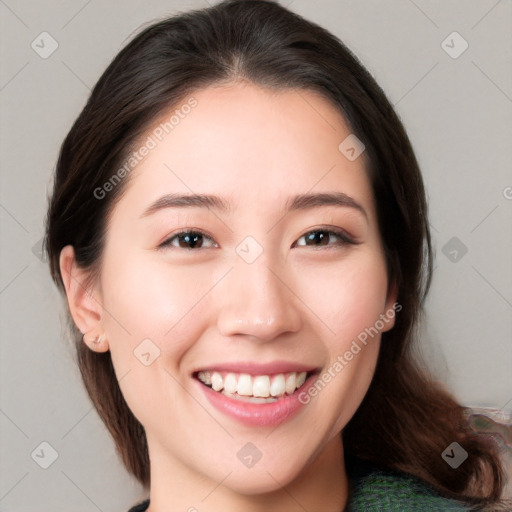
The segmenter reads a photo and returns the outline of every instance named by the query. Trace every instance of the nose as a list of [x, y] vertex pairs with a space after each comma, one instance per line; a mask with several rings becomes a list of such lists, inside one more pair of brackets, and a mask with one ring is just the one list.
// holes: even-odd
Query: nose
[[300, 301], [293, 292], [293, 286], [287, 282], [284, 271], [273, 270], [268, 266], [268, 262], [262, 255], [258, 260], [250, 264], [242, 260], [236, 262], [233, 270], [229, 273], [217, 292], [219, 299], [219, 305], [218, 328], [221, 335], [229, 337], [237, 335], [251, 338], [256, 341], [263, 342], [269, 342], [286, 333], [292, 333], [300, 330], [302, 323], [302, 317], [299, 309]]

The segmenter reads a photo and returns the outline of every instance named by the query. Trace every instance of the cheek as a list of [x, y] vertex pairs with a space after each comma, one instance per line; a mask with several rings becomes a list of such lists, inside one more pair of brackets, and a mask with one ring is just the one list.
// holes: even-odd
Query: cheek
[[154, 261], [149, 257], [127, 255], [118, 264], [104, 264], [102, 287], [105, 292], [103, 298], [105, 314], [105, 326], [116, 371], [124, 372], [141, 362], [135, 357], [141, 352], [149, 352], [152, 358], [158, 355], [165, 359], [171, 371], [178, 368], [181, 357], [199, 336], [207, 319], [201, 299], [207, 294], [211, 279], [211, 271], [208, 275], [202, 275], [199, 267], [184, 270], [176, 266], [172, 267], [161, 261]]
[[180, 406], [175, 397], [180, 394], [181, 389], [177, 379], [182, 359], [204, 330], [208, 319], [205, 307], [209, 302], [203, 299], [211, 285], [207, 277], [196, 270], [173, 267], [136, 254], [125, 256], [119, 263], [111, 264], [105, 261], [102, 283], [105, 316], [104, 323], [109, 343], [113, 366], [124, 398], [135, 416], [145, 425], [154, 425], [155, 418], [162, 418], [171, 410], [177, 413]]
[[368, 251], [355, 252], [336, 263], [331, 263], [312, 267], [307, 279], [302, 278], [296, 281], [301, 283], [300, 296], [308, 308], [320, 319], [323, 326], [326, 330], [326, 340], [331, 348], [339, 350], [343, 349], [346, 343], [354, 338], [366, 328], [373, 326], [378, 319], [380, 314], [384, 312], [387, 292], [387, 275], [384, 261], [376, 253]]
[[303, 289], [303, 296], [310, 297], [308, 305], [321, 320], [325, 334], [323, 340], [328, 357], [328, 361], [320, 377], [326, 385], [318, 384], [318, 393], [311, 397], [311, 403], [324, 423], [330, 425], [329, 438], [339, 433], [354, 414], [365, 395], [373, 376], [380, 346], [380, 333], [374, 329], [381, 314], [385, 313], [387, 290], [387, 275], [384, 261], [374, 253], [365, 253], [361, 252], [337, 265], [318, 267], [308, 286]]

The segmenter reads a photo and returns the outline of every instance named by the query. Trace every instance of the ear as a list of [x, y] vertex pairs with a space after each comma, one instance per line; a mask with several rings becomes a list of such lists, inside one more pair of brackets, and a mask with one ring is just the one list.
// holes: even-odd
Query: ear
[[61, 274], [66, 294], [69, 310], [76, 326], [84, 335], [84, 342], [88, 345], [90, 349], [99, 352], [104, 352], [108, 350], [108, 343], [104, 334], [102, 323], [103, 307], [102, 309], [101, 298], [98, 287], [89, 283], [90, 274], [78, 266], [76, 262], [74, 250], [71, 245], [67, 245], [61, 251], [59, 261]]
[[392, 329], [395, 323], [395, 319], [396, 315], [402, 308], [401, 304], [397, 303], [398, 291], [398, 287], [395, 280], [390, 283], [386, 300], [384, 311], [383, 311], [385, 326], [382, 330], [382, 333]]

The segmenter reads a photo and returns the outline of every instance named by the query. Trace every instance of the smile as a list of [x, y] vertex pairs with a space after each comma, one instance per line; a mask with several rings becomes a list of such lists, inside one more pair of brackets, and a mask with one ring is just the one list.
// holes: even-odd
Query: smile
[[269, 403], [274, 402], [280, 397], [293, 394], [299, 388], [303, 385], [307, 378], [308, 372], [297, 372], [281, 373], [273, 375], [252, 375], [245, 373], [238, 373], [214, 371], [200, 371], [197, 375], [197, 379], [207, 386], [214, 390], [232, 398], [257, 403]]
[[299, 400], [299, 394], [305, 392], [313, 385], [319, 373], [319, 368], [314, 368], [294, 363], [277, 362], [265, 365], [250, 363], [237, 363], [214, 366], [198, 370], [193, 373], [194, 380], [202, 393], [213, 408], [217, 411], [231, 419], [251, 427], [274, 427], [293, 418], [306, 405]]

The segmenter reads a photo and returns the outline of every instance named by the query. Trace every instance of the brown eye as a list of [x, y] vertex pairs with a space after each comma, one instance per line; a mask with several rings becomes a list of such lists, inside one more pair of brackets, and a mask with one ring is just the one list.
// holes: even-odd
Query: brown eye
[[[344, 231], [321, 229], [310, 231], [298, 239], [296, 243], [297, 246], [304, 246], [317, 247], [333, 245], [353, 244], [354, 242]], [[300, 241], [304, 239], [304, 243]]]
[[204, 248], [208, 241], [213, 242], [213, 246], [217, 246], [216, 245], [211, 238], [200, 232], [196, 231], [184, 231], [172, 236], [161, 244], [160, 247], [174, 247], [188, 249], [197, 249]]

